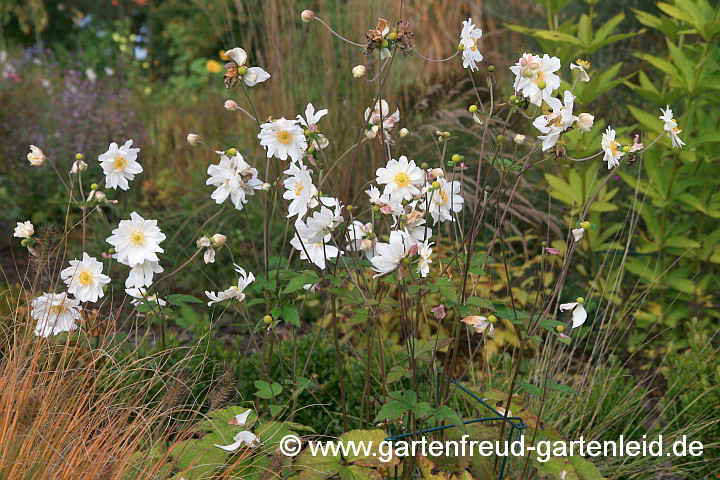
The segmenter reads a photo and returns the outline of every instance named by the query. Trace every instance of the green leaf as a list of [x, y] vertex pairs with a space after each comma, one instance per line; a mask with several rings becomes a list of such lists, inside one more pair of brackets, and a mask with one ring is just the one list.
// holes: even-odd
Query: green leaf
[[288, 294], [303, 289], [305, 285], [310, 284], [314, 284], [318, 282], [319, 278], [313, 273], [308, 273], [292, 278], [288, 283], [288, 284], [282, 293]]
[[542, 397], [543, 395], [543, 391], [538, 387], [527, 382], [520, 380], [516, 381], [520, 387], [524, 390], [530, 394], [538, 397]]
[[288, 323], [298, 327], [300, 326], [300, 319], [298, 309], [293, 305], [285, 305], [282, 310], [282, 315], [284, 320]]
[[556, 391], [563, 393], [567, 393], [577, 395], [579, 395], [579, 393], [570, 387], [566, 385], [558, 383], [551, 379], [546, 379], [546, 387], [551, 390]]
[[279, 395], [282, 391], [282, 387], [279, 383], [275, 382], [271, 384], [263, 380], [259, 380], [254, 383], [254, 386], [258, 389], [255, 395], [260, 398], [269, 400]]
[[199, 299], [191, 295], [183, 294], [172, 294], [167, 296], [167, 302], [171, 305], [179, 306], [183, 305], [187, 303], [205, 303], [204, 300]]
[[386, 378], [388, 383], [392, 383], [400, 380], [403, 378], [410, 378], [410, 373], [407, 368], [398, 365], [394, 365], [388, 373]]
[[394, 420], [400, 418], [404, 414], [409, 411], [411, 407], [411, 403], [395, 400], [393, 400], [383, 405], [378, 413], [375, 418], [375, 423], [384, 420]]

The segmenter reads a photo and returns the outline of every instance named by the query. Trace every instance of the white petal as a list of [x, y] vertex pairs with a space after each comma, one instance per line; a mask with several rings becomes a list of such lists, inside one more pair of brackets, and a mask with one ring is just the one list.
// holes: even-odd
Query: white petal
[[587, 318], [587, 313], [582, 304], [580, 304], [573, 310], [572, 317], [572, 323], [573, 321], [572, 329], [576, 328], [580, 326], [584, 323]]
[[564, 311], [569, 310], [575, 308], [578, 304], [578, 302], [571, 302], [569, 303], [561, 304], [559, 307], [561, 311]]
[[252, 411], [253, 410], [249, 409], [247, 411], [241, 414], [239, 414], [231, 418], [228, 422], [229, 425], [238, 425], [240, 426], [245, 425], [249, 416]]

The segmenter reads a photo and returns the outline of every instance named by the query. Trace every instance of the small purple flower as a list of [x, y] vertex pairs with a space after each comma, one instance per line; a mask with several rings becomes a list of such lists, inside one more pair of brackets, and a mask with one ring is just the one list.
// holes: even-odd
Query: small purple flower
[[551, 247], [547, 247], [546, 249], [547, 253], [551, 254], [552, 255], [560, 255], [561, 253], [560, 251], [556, 249]]
[[446, 314], [443, 303], [431, 309], [431, 311], [435, 317], [435, 318], [440, 319], [441, 319], [445, 318]]

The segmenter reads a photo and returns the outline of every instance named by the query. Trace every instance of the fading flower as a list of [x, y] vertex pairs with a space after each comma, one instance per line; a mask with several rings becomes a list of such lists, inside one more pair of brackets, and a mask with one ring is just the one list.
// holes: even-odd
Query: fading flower
[[664, 123], [664, 130], [668, 133], [668, 137], [671, 139], [672, 147], [675, 148], [681, 148], [686, 144], [680, 139], [678, 134], [682, 132], [678, 127], [677, 123], [673, 115], [672, 111], [668, 105], [665, 110], [661, 109], [663, 115], [659, 117]]
[[80, 301], [71, 297], [65, 292], [59, 294], [47, 293], [33, 299], [31, 303], [32, 308], [31, 313], [32, 318], [37, 321], [34, 332], [36, 336], [47, 337], [64, 332], [74, 331], [77, 327], [76, 321], [81, 319], [81, 314]]
[[30, 145], [31, 152], [27, 154], [27, 158], [32, 166], [42, 166], [47, 159], [42, 150], [34, 145]]
[[584, 300], [582, 297], [578, 297], [577, 301], [563, 304], [559, 306], [560, 311], [572, 310], [572, 327], [573, 329], [583, 325], [587, 318], [587, 313], [583, 306]]
[[13, 236], [19, 238], [29, 239], [34, 233], [34, 228], [33, 224], [29, 221], [23, 222], [17, 222], [14, 232]]
[[612, 128], [608, 126], [606, 131], [602, 135], [601, 146], [604, 151], [604, 159], [602, 159], [608, 163], [608, 170], [620, 165], [619, 160], [624, 154], [620, 144], [616, 140], [616, 132]]
[[463, 68], [468, 68], [472, 71], [476, 71], [477, 67], [476, 62], [480, 62], [483, 60], [483, 56], [479, 51], [477, 44], [483, 33], [480, 28], [476, 28], [470, 17], [467, 21], [463, 21], [463, 26], [460, 37], [460, 45], [462, 45]]

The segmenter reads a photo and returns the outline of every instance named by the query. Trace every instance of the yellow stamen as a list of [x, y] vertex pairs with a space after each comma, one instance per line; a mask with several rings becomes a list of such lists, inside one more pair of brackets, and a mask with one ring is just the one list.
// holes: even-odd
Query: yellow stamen
[[281, 130], [281, 131], [276, 132], [276, 140], [280, 143], [284, 144], [288, 144], [292, 140], [292, 136], [289, 132], [285, 130]]
[[68, 309], [64, 304], [59, 304], [61, 305], [56, 305], [50, 308], [50, 310], [53, 314], [58, 315], [64, 314]]
[[137, 247], [142, 246], [145, 242], [145, 237], [143, 232], [139, 231], [136, 231], [131, 233], [130, 239], [132, 244]]
[[127, 160], [123, 157], [122, 156], [119, 156], [115, 157], [115, 170], [117, 171], [121, 171], [125, 170], [126, 167], [127, 169], [128, 164]]
[[296, 184], [295, 188], [295, 192], [296, 196], [300, 196], [302, 191], [304, 190], [304, 186], [300, 184]]
[[92, 273], [91, 273], [87, 271], [81, 273], [78, 277], [79, 281], [82, 285], [89, 285], [92, 283], [93, 279]]
[[409, 176], [404, 172], [401, 172], [395, 175], [395, 182], [397, 186], [402, 188], [408, 186], [410, 182]]

